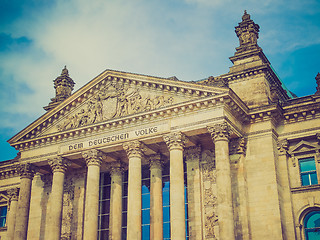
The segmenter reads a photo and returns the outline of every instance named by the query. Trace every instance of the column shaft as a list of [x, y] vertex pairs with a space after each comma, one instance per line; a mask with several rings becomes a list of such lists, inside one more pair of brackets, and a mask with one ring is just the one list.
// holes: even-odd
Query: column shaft
[[53, 240], [60, 240], [61, 234], [62, 215], [63, 205], [63, 191], [65, 175], [65, 172], [69, 163], [67, 160], [61, 157], [58, 157], [47, 160], [53, 172], [52, 186], [50, 198], [51, 207], [49, 212], [50, 216], [50, 222], [49, 226], [50, 230], [48, 237], [48, 239]]
[[170, 151], [170, 209], [171, 231], [171, 239], [175, 239], [180, 240], [185, 239], [185, 212], [184, 189], [184, 180], [183, 157], [183, 153], [182, 149], [174, 149]]
[[168, 146], [170, 153], [170, 219], [171, 223], [170, 227], [171, 233], [171, 239], [180, 240], [185, 240], [186, 236], [185, 215], [184, 185], [184, 177], [183, 154], [183, 148], [186, 141], [185, 137], [182, 133], [178, 132], [179, 133], [174, 133], [164, 136], [164, 139]]
[[33, 165], [29, 164], [22, 164], [18, 167], [18, 171], [20, 174], [21, 181], [20, 184], [20, 191], [17, 210], [15, 228], [14, 239], [17, 240], [26, 240], [27, 238], [28, 222], [29, 215], [30, 201], [31, 189], [32, 181], [35, 171], [35, 169]]
[[229, 126], [226, 122], [220, 123], [222, 124], [217, 124], [213, 127], [208, 127], [209, 132], [210, 132], [214, 142], [215, 146], [216, 177], [217, 189], [217, 207], [219, 230], [219, 235], [220, 239], [235, 239], [234, 228], [233, 208], [232, 201], [231, 178], [230, 162], [229, 153], [229, 139], [231, 131]]
[[31, 189], [32, 179], [28, 178], [21, 178], [20, 189], [19, 199], [18, 204], [17, 214], [16, 218], [15, 231], [14, 239], [17, 240], [25, 240], [27, 237], [27, 232], [30, 202], [30, 197]]
[[162, 199], [162, 164], [160, 158], [160, 154], [159, 156], [155, 156], [155, 158], [150, 159], [150, 239], [157, 240], [162, 240], [163, 238], [163, 222]]
[[229, 154], [229, 150], [228, 141], [215, 141], [216, 172], [217, 194], [217, 207], [219, 222], [219, 229], [220, 235], [219, 235], [221, 239], [234, 239], [234, 228], [233, 211], [232, 202], [231, 179], [230, 165]]
[[128, 182], [128, 192], [127, 225], [127, 238], [131, 240], [141, 240], [141, 188], [142, 188], [141, 184], [142, 176], [141, 171], [141, 167], [143, 144], [138, 141], [133, 141], [124, 144], [123, 147], [126, 150], [129, 161]]
[[10, 204], [7, 221], [7, 239], [9, 240], [13, 240], [14, 238], [15, 223], [17, 207], [18, 203], [18, 189], [11, 189], [7, 191], [10, 199]]
[[48, 239], [55, 240], [59, 240], [61, 235], [61, 224], [62, 218], [63, 196], [63, 191], [64, 177], [64, 173], [62, 172], [54, 172], [53, 175], [52, 185], [52, 189], [50, 198], [51, 204], [50, 215], [50, 222], [49, 227], [50, 225], [51, 230], [49, 234]]
[[86, 161], [87, 165], [87, 171], [86, 194], [85, 205], [84, 228], [84, 235], [83, 239], [88, 240], [96, 240], [98, 231], [98, 223], [99, 201], [99, 189], [100, 173], [101, 157], [101, 153], [96, 150], [90, 150], [82, 154]]
[[119, 166], [118, 168], [114, 168], [110, 170], [111, 176], [111, 190], [110, 211], [110, 225], [109, 229], [110, 233], [110, 239], [113, 240], [121, 240], [122, 220], [122, 168], [121, 170]]
[[141, 157], [130, 157], [129, 160], [128, 186], [128, 199], [127, 230], [127, 235], [128, 239], [132, 239], [141, 240]]

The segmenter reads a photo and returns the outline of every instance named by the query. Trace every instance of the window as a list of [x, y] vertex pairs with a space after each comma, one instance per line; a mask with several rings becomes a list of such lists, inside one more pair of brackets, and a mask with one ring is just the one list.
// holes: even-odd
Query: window
[[101, 173], [100, 177], [99, 196], [99, 205], [98, 226], [98, 239], [100, 240], [104, 240], [109, 239], [109, 224], [110, 204], [110, 197], [111, 183], [111, 179], [109, 173]]
[[309, 213], [308, 213], [305, 218], [304, 221], [304, 225], [306, 240], [316, 240], [320, 239], [320, 211], [313, 211]]
[[7, 206], [1, 206], [0, 209], [0, 227], [5, 227], [6, 225], [7, 210]]
[[299, 163], [301, 178], [301, 182], [302, 186], [306, 186], [311, 185], [318, 184], [316, 169], [315, 161], [314, 157], [310, 157], [310, 158], [299, 159]]

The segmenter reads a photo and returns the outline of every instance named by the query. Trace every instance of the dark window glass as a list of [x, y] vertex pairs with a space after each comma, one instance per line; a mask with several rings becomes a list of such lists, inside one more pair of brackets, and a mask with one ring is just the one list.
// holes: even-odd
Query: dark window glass
[[109, 173], [101, 173], [100, 176], [99, 197], [99, 204], [98, 225], [98, 240], [105, 240], [109, 239], [109, 224], [110, 204], [110, 200], [111, 182], [111, 178]]
[[306, 186], [311, 185], [318, 184], [316, 169], [315, 161], [313, 157], [309, 158], [301, 159], [300, 158], [299, 163], [301, 178], [301, 182], [302, 186]]
[[314, 211], [307, 214], [304, 220], [304, 226], [305, 230], [306, 240], [316, 240], [320, 239], [320, 211]]
[[3, 206], [1, 207], [0, 208], [0, 227], [5, 227], [6, 225], [7, 210], [7, 206]]

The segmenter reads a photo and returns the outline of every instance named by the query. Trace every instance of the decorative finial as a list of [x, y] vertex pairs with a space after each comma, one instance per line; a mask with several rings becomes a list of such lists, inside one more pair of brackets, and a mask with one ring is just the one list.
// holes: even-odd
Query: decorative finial
[[65, 65], [62, 71], [61, 76], [64, 75], [70, 76], [69, 75], [68, 70], [66, 66], [67, 65]]
[[248, 11], [244, 10], [244, 16], [243, 14], [242, 19], [243, 21], [250, 20], [250, 15], [246, 12]]
[[75, 83], [69, 75], [68, 70], [65, 65], [62, 71], [60, 76], [55, 79], [54, 82], [54, 86], [56, 94], [54, 98], [51, 99], [51, 101], [48, 106], [44, 107], [45, 110], [50, 110], [59, 104], [63, 101], [70, 96], [71, 96], [73, 88], [75, 84]]
[[241, 52], [251, 50], [258, 48], [257, 41], [257, 40], [259, 36], [259, 25], [254, 23], [254, 21], [250, 19], [250, 15], [248, 14], [246, 10], [245, 9], [243, 17], [242, 15], [242, 20], [236, 28], [235, 26], [235, 31], [237, 35], [238, 39], [239, 37], [240, 46], [241, 47], [237, 48], [237, 52]]
[[316, 93], [314, 94], [319, 95], [320, 95], [320, 74], [319, 71], [316, 77], [315, 77], [317, 85], [316, 89], [317, 89]]

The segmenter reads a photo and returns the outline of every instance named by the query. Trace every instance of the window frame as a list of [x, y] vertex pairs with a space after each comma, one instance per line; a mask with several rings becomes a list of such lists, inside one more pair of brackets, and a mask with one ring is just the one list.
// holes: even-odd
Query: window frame
[[[304, 154], [299, 156], [298, 159], [299, 170], [300, 184], [301, 187], [306, 187], [319, 185], [319, 171], [318, 162], [317, 155], [313, 153], [311, 154]], [[311, 184], [311, 182], [307, 185], [303, 185], [302, 176], [302, 174], [306, 172], [302, 172], [301, 173], [300, 161], [306, 160], [307, 159], [311, 159], [309, 158], [313, 158], [315, 166], [315, 170], [314, 170], [316, 174], [317, 182], [316, 184]]]
[[4, 226], [0, 226], [0, 231], [6, 230], [7, 228], [7, 223], [8, 217], [9, 207], [7, 203], [5, 202], [0, 202], [0, 208], [5, 207], [7, 208], [7, 210], [5, 218], [5, 222]]

